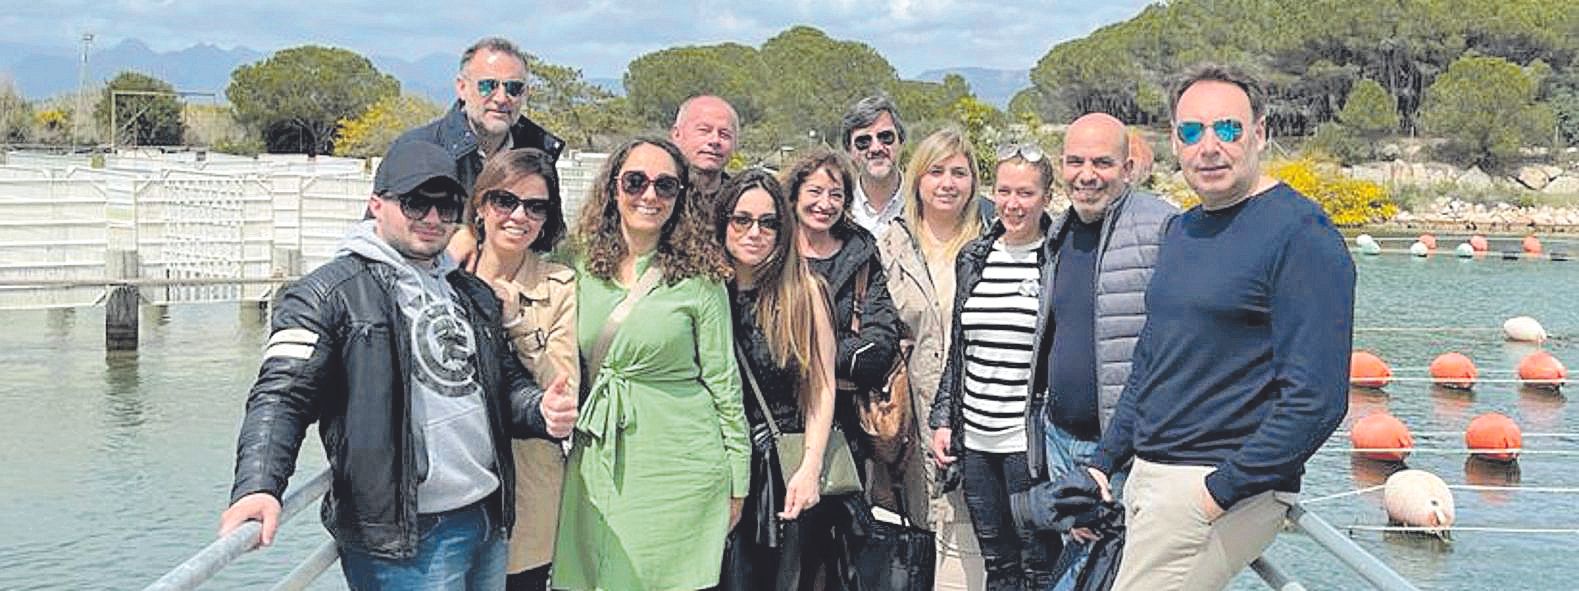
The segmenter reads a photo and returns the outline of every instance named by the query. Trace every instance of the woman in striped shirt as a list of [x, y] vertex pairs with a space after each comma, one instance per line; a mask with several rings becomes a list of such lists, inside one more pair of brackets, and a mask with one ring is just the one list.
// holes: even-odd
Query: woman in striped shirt
[[932, 412], [934, 458], [944, 465], [959, 461], [964, 493], [986, 566], [988, 589], [1046, 589], [1050, 584], [1059, 541], [1056, 536], [1017, 530], [1009, 515], [1009, 495], [1029, 489], [1032, 484], [1026, 464], [1026, 406], [1032, 360], [1034, 329], [1042, 287], [1050, 272], [1044, 236], [1052, 221], [1045, 211], [1053, 176], [1051, 164], [1040, 150], [1030, 146], [1013, 146], [999, 151], [993, 198], [999, 219], [987, 234], [966, 246], [957, 260], [953, 336]]

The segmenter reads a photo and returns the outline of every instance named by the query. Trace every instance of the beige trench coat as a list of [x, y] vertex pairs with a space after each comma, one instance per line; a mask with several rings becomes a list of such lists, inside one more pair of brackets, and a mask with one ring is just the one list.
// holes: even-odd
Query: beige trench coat
[[[580, 373], [576, 335], [575, 272], [566, 266], [545, 261], [536, 253], [529, 253], [513, 281], [519, 290], [524, 322], [506, 331], [521, 362], [545, 388], [561, 375], [567, 375], [569, 392], [578, 391]], [[517, 439], [512, 444], [516, 469], [515, 502], [516, 522], [509, 541], [508, 572], [514, 573], [551, 563], [556, 534], [565, 464], [563, 451], [559, 443], [541, 439]]]

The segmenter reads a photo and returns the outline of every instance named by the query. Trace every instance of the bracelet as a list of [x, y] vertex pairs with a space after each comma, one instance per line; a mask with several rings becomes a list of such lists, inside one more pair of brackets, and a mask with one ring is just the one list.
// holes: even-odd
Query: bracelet
[[512, 329], [524, 323], [526, 314], [523, 307], [514, 318], [504, 323], [501, 327], [507, 330]]

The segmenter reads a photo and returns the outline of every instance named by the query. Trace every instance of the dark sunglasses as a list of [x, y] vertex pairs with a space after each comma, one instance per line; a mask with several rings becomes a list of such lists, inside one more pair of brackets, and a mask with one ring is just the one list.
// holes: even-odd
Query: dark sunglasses
[[414, 192], [400, 195], [398, 197], [384, 196], [385, 200], [397, 200], [404, 216], [413, 221], [425, 219], [430, 209], [437, 209], [440, 221], [444, 223], [459, 223], [463, 210], [463, 204], [461, 200], [449, 197], [437, 197]]
[[776, 234], [782, 227], [782, 220], [775, 214], [764, 215], [759, 218], [754, 218], [749, 215], [736, 213], [728, 216], [728, 223], [733, 230], [742, 233], [748, 232], [753, 225], [760, 227], [763, 233]]
[[498, 214], [508, 217], [512, 215], [518, 207], [522, 208], [528, 217], [537, 220], [546, 219], [551, 205], [549, 199], [538, 197], [522, 198], [509, 191], [501, 189], [495, 189], [485, 193], [483, 197]]
[[1028, 163], [1033, 163], [1040, 162], [1045, 157], [1045, 153], [1041, 149], [1034, 145], [1030, 144], [1012, 144], [1000, 147], [997, 151], [997, 161], [1000, 163], [1012, 159], [1017, 156], [1021, 157]]
[[[852, 139], [852, 145], [858, 150], [867, 150], [872, 144], [873, 136], [869, 134], [863, 134]], [[876, 139], [884, 145], [889, 146], [893, 145], [897, 139], [897, 135], [895, 131], [891, 130], [884, 130], [876, 134]]]
[[658, 197], [664, 199], [676, 199], [685, 185], [678, 178], [668, 175], [661, 175], [656, 178], [649, 178], [645, 173], [637, 171], [627, 171], [620, 176], [621, 188], [626, 195], [634, 197], [642, 195], [649, 185], [653, 186], [655, 192]]
[[[1236, 119], [1222, 119], [1211, 123], [1210, 127], [1219, 140], [1225, 143], [1234, 143], [1244, 134], [1244, 124]], [[1183, 145], [1193, 145], [1198, 143], [1204, 138], [1207, 124], [1197, 121], [1185, 121], [1178, 124], [1176, 131], [1178, 137]]]
[[475, 80], [477, 90], [480, 96], [485, 97], [489, 97], [502, 85], [507, 96], [514, 98], [522, 96], [526, 89], [526, 82], [522, 80], [502, 80], [490, 78]]

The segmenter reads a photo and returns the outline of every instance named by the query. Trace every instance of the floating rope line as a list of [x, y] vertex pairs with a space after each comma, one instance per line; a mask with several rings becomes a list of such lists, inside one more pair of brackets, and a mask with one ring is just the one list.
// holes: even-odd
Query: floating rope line
[[1384, 489], [1386, 485], [1377, 485], [1369, 487], [1348, 491], [1326, 495], [1309, 499], [1301, 499], [1299, 504], [1308, 504], [1324, 502], [1337, 499], [1360, 495]]
[[[1533, 433], [1528, 432], [1520, 434], [1525, 438], [1574, 438], [1579, 439], [1579, 433], [1553, 432], [1537, 432]], [[1464, 435], [1464, 431], [1415, 431], [1410, 433], [1416, 437], [1456, 437]], [[1334, 431], [1334, 436], [1348, 436], [1351, 432], [1347, 430]]]
[[[1447, 487], [1454, 490], [1461, 490], [1491, 492], [1516, 492], [1574, 494], [1579, 493], [1579, 487], [1508, 486], [1477, 485], [1461, 484], [1452, 484]], [[1385, 489], [1385, 485], [1375, 485], [1368, 487], [1300, 500], [1301, 504], [1319, 503], [1371, 493]]]
[[1398, 532], [1439, 534], [1447, 532], [1513, 533], [1520, 534], [1579, 534], [1579, 528], [1528, 528], [1485, 526], [1462, 526], [1440, 527], [1356, 525], [1351, 525], [1346, 527], [1351, 533], [1355, 531]]
[[1484, 332], [1488, 333], [1493, 332], [1501, 332], [1503, 329], [1499, 327], [1354, 327], [1353, 332], [1427, 332]]
[[[1517, 250], [1495, 251], [1491, 250], [1475, 252], [1473, 257], [1461, 257], [1452, 249], [1440, 248], [1430, 253], [1425, 257], [1419, 257], [1406, 249], [1390, 248], [1382, 248], [1372, 253], [1364, 253], [1360, 247], [1351, 246], [1349, 250], [1353, 253], [1368, 254], [1395, 254], [1410, 255], [1419, 258], [1441, 257], [1446, 258], [1456, 258], [1466, 260], [1497, 258], [1501, 258], [1505, 255], [1512, 255], [1518, 258], [1530, 259], [1553, 260], [1552, 253], [1528, 254]], [[1555, 260], [1563, 261], [1567, 259], [1568, 254], [1559, 252], [1558, 256], [1563, 258]]]
[[[1430, 368], [1428, 366], [1424, 367], [1400, 367], [1390, 368], [1395, 372], [1429, 372]], [[1499, 369], [1493, 368], [1491, 369], [1479, 369], [1479, 373], [1488, 374], [1494, 373], [1499, 374], [1517, 374], [1517, 369]]]
[[1579, 450], [1535, 450], [1519, 448], [1475, 449], [1461, 448], [1429, 448], [1425, 447], [1403, 448], [1359, 448], [1341, 447], [1339, 448], [1321, 448], [1317, 452], [1326, 453], [1400, 453], [1404, 452], [1416, 454], [1440, 454], [1449, 455], [1456, 454], [1491, 455], [1512, 453], [1524, 455], [1579, 456]]
[[[1542, 384], [1563, 385], [1568, 383], [1568, 379], [1531, 379], [1509, 378], [1477, 378], [1473, 379], [1455, 378], [1445, 378], [1441, 379], [1424, 376], [1395, 376], [1387, 379], [1392, 382], [1402, 382], [1406, 383], [1417, 382], [1426, 382], [1441, 383], [1445, 385], [1450, 385], [1467, 382], [1477, 385], [1482, 384]], [[1362, 378], [1368, 380], [1373, 378]]]

